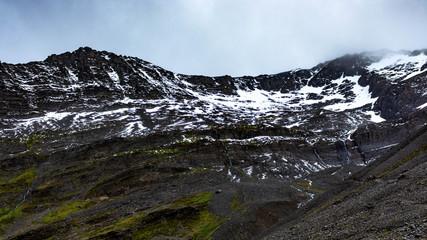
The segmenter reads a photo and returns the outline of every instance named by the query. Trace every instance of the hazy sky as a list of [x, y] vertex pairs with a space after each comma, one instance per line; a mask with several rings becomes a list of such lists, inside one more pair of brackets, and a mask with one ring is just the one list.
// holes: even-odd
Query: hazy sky
[[256, 75], [264, 73], [276, 73], [297, 68], [309, 68], [321, 62], [349, 53], [386, 48], [394, 50], [427, 48], [427, 0], [306, 0], [284, 1], [262, 0], [142, 0], [138, 1], [84, 0], [0, 0], [0, 61], [12, 63], [22, 63], [35, 60], [43, 60], [50, 54], [74, 50], [82, 46], [88, 46], [98, 50], [106, 50], [120, 54], [138, 57], [175, 72], [190, 74], [219, 75]]

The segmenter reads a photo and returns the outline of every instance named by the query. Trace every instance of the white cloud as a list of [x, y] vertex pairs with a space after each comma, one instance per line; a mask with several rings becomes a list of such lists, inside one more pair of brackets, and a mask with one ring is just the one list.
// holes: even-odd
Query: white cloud
[[0, 0], [0, 32], [4, 33], [0, 39], [0, 60], [8, 62], [24, 62], [34, 60], [42, 60], [50, 54], [73, 50], [81, 46], [89, 46], [99, 50], [105, 50], [141, 58], [176, 72], [192, 74], [219, 75], [251, 75], [280, 72], [299, 67], [306, 68], [311, 67], [320, 62], [348, 53], [385, 48], [396, 49], [409, 49], [426, 48], [427, 30], [427, 4], [421, 0], [406, 1], [366, 0], [321, 0], [278, 1], [268, 0], [259, 1], [251, 0], [186, 0], [168, 1], [164, 0], [128, 1], [99, 0], [89, 2], [81, 0], [67, 1], [12, 1]]

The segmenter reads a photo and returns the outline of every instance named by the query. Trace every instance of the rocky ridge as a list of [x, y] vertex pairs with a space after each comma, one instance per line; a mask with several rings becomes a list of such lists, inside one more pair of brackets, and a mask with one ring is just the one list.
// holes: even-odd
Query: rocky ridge
[[[258, 234], [302, 207], [314, 197], [336, 185], [382, 155], [425, 126], [427, 51], [399, 52], [376, 52], [348, 55], [313, 67], [270, 75], [234, 77], [229, 76], [211, 77], [176, 74], [137, 58], [97, 51], [86, 47], [70, 53], [49, 56], [45, 61], [17, 65], [0, 63], [0, 123], [1, 197], [0, 232], [8, 239], [33, 238], [127, 238], [138, 236], [212, 237], [216, 239], [246, 239]], [[160, 227], [159, 221], [167, 222], [167, 229]], [[53, 230], [59, 227], [65, 229], [58, 234]]]

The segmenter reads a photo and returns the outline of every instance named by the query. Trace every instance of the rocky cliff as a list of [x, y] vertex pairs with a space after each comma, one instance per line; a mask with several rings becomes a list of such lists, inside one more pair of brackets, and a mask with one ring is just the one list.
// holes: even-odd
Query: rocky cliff
[[345, 56], [318, 65], [310, 69], [299, 69], [271, 75], [234, 77], [228, 76], [208, 77], [173, 73], [143, 60], [85, 47], [72, 52], [49, 56], [45, 61], [22, 64], [0, 63], [0, 199], [0, 234], [6, 239], [61, 239], [65, 238], [100, 239], [134, 238], [145, 239], [170, 236], [185, 238], [244, 239], [256, 236], [278, 222], [284, 221], [326, 191], [335, 188], [357, 171], [361, 170], [423, 128], [426, 122], [427, 51], [399, 52], [370, 52]]

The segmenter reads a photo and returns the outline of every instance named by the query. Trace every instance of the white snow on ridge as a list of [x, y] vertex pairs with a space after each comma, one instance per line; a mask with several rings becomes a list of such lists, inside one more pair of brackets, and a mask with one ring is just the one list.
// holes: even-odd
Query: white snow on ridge
[[[7, 133], [12, 133], [16, 136], [29, 134], [43, 130], [57, 130], [55, 129], [70, 130], [76, 128], [83, 128], [97, 124], [106, 121], [133, 121], [140, 120], [139, 116], [134, 115], [136, 108], [120, 108], [122, 109], [94, 112], [46, 112], [44, 116], [35, 117], [19, 119], [16, 119], [13, 126], [0, 129], [0, 133], [4, 135]], [[146, 129], [142, 125], [138, 125], [138, 129]]]
[[[258, 111], [260, 113], [279, 109], [298, 110], [304, 110], [304, 106], [308, 106], [313, 104], [324, 103], [328, 101], [338, 99], [340, 103], [324, 107], [325, 110], [340, 111], [357, 108], [365, 105], [374, 103], [377, 99], [375, 98], [371, 98], [369, 91], [369, 87], [363, 87], [357, 84], [357, 81], [361, 76], [342, 76], [331, 83], [341, 87], [345, 80], [350, 81], [353, 86], [352, 90], [357, 97], [352, 101], [347, 103], [342, 102], [346, 100], [344, 95], [338, 91], [338, 87], [334, 87], [332, 90], [321, 87], [304, 86], [298, 91], [287, 93], [282, 93], [279, 91], [268, 91], [259, 89], [251, 90], [242, 90], [240, 89], [236, 91], [237, 95], [223, 95], [207, 93], [201, 93], [190, 89], [186, 89], [189, 93], [204, 102], [218, 106], [224, 106], [231, 109], [240, 110]], [[319, 99], [308, 99], [309, 94], [315, 94], [322, 97]]]
[[350, 102], [344, 103], [339, 103], [327, 106], [323, 109], [334, 111], [343, 111], [348, 109], [352, 109], [356, 108], [361, 107], [367, 104], [373, 104], [378, 99], [376, 98], [371, 98], [371, 94], [369, 92], [369, 88], [368, 86], [364, 87], [360, 86], [357, 82], [357, 80], [361, 77], [359, 76], [353, 76], [351, 77], [344, 77], [347, 79], [354, 83], [355, 83], [353, 87], [353, 92], [356, 96], [354, 100]]
[[426, 70], [421, 71], [421, 67], [427, 62], [427, 56], [423, 53], [416, 56], [409, 56], [405, 54], [393, 54], [386, 57], [377, 62], [373, 63], [367, 67], [368, 70], [377, 72], [379, 74], [387, 77], [388, 79], [393, 80], [402, 79], [403, 81], [415, 76], [425, 71]]

